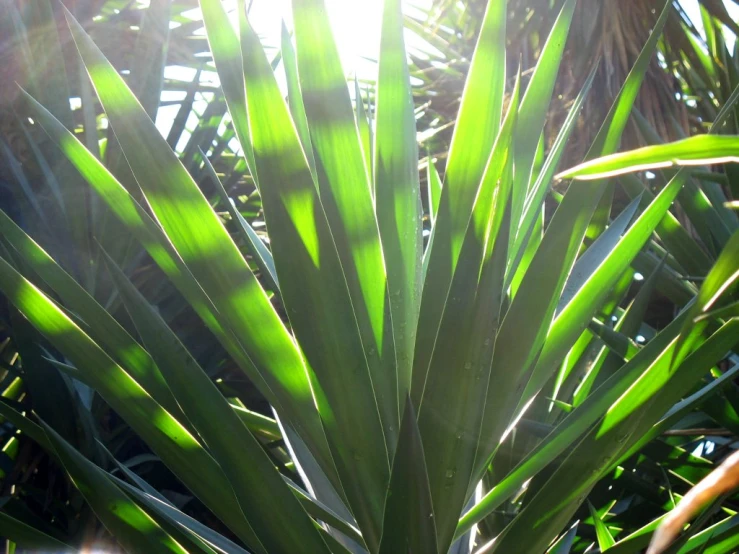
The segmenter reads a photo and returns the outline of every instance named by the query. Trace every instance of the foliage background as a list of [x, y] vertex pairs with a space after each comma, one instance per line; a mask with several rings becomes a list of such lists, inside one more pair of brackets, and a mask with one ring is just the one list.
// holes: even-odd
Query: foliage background
[[[137, 332], [100, 257], [99, 243], [169, 324], [220, 390], [264, 425], [286, 473], [296, 477], [274, 425], [269, 406], [158, 268], [96, 197], [32, 119], [14, 83], [18, 82], [98, 154], [125, 185], [128, 178], [120, 149], [82, 69], [58, 5], [3, 0], [2, 38], [0, 92], [3, 163], [0, 167], [1, 207], [133, 335]], [[220, 89], [211, 72], [208, 45], [199, 22], [184, 16], [197, 2], [152, 0], [149, 6], [122, 0], [64, 1], [127, 81], [150, 115], [175, 114], [165, 136], [242, 247], [247, 248], [199, 152], [205, 151], [239, 212], [261, 237], [265, 235], [261, 201], [235, 144], [235, 133]], [[181, 509], [227, 537], [236, 538], [174, 476], [97, 393], [75, 381], [72, 388], [48, 358], [58, 358], [53, 347], [9, 305], [2, 306], [2, 394], [9, 406], [37, 414], [96, 464], [117, 474], [114, 459], [137, 473]], [[739, 430], [739, 392], [731, 381], [720, 392], [694, 404], [689, 413], [597, 487], [572, 520], [581, 520], [572, 552], [622, 539], [668, 508], [685, 487], [735, 447]], [[653, 59], [621, 146], [628, 148], [672, 140], [705, 131], [739, 85], [739, 57], [721, 38], [737, 26], [721, 2], [705, 1], [701, 13], [706, 42], [677, 4], [668, 19], [658, 58]], [[738, 198], [736, 168], [709, 168], [698, 182], [703, 193], [697, 201], [687, 188], [673, 214], [682, 226], [671, 242], [655, 241], [636, 257], [633, 267], [644, 279], [625, 286], [614, 315], [637, 299], [641, 317], [634, 318], [633, 342], [649, 341], [695, 293], [737, 225], [736, 217], [718, 198]], [[561, 167], [581, 162], [659, 14], [660, 2], [633, 2], [631, 6], [605, 1], [582, 2], [573, 22], [542, 145], [542, 153], [550, 150], [576, 95], [595, 66], [594, 84]], [[462, 87], [486, 2], [438, 2], [427, 11], [409, 10], [405, 20], [411, 31], [436, 48], [432, 55], [411, 51], [423, 187], [433, 160], [442, 177]], [[3, 424], [2, 475], [3, 512], [67, 543], [111, 542], [109, 536], [56, 462], [33, 441], [15, 434], [15, 425]], [[525, 85], [561, 2], [508, 2], [508, 50], [520, 54]], [[624, 182], [609, 192], [614, 198], [614, 216], [643, 189], [659, 191], [669, 177], [659, 173]], [[508, 452], [511, 467], [558, 419], [546, 414], [524, 420], [515, 451]], [[517, 500], [501, 507], [482, 521], [479, 543], [499, 533], [521, 506]], [[704, 515], [703, 525], [709, 526], [734, 515], [734, 498], [728, 498]], [[361, 78], [362, 107], [372, 115], [374, 82]], [[712, 370], [714, 379], [736, 368], [736, 359], [726, 358]], [[736, 134], [738, 122], [734, 113], [721, 132]], [[263, 284], [271, 284], [252, 255], [249, 260]], [[280, 51], [268, 48], [275, 69], [281, 67]], [[552, 209], [559, 202], [556, 189], [546, 203]], [[429, 205], [425, 196], [425, 226], [429, 228]], [[520, 61], [508, 58], [510, 76]], [[172, 74], [171, 66], [189, 68]], [[601, 350], [588, 346], [590, 357]]]

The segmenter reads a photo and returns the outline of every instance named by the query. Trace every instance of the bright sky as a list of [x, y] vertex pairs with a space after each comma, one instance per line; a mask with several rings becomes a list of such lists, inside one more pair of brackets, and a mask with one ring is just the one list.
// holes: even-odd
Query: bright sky
[[[326, 0], [326, 4], [345, 71], [349, 74], [371, 79], [375, 77], [376, 67], [372, 60], [378, 58], [383, 0]], [[291, 0], [253, 0], [249, 14], [249, 20], [261, 38], [269, 56], [273, 56], [279, 47], [282, 21], [286, 22], [288, 29], [292, 29]], [[177, 104], [160, 108], [156, 123], [161, 132], [166, 136], [178, 109]], [[194, 77], [194, 69], [168, 66], [165, 71], [165, 78], [189, 81]], [[418, 8], [429, 8], [432, 0], [406, 0], [402, 3], [407, 14], [418, 14]], [[407, 48], [412, 48], [417, 52], [429, 47], [411, 33], [406, 33]], [[236, 0], [225, 0], [223, 4], [236, 27]], [[176, 91], [164, 91], [163, 100], [177, 101], [185, 95]], [[202, 72], [201, 81], [218, 84], [216, 72]], [[199, 8], [183, 12], [183, 16], [196, 20], [203, 19]], [[207, 103], [207, 99], [203, 98], [194, 105], [195, 112], [202, 113]], [[197, 117], [192, 113], [186, 127], [192, 130], [197, 123]], [[178, 149], [185, 144], [189, 133], [178, 144]], [[283, 77], [277, 72], [278, 81]], [[205, 34], [203, 30], [195, 34]]]
[[[376, 59], [378, 53], [383, 0], [325, 0], [345, 70], [349, 75], [373, 78], [377, 67], [371, 60]], [[291, 30], [292, 24], [290, 0], [253, 0], [250, 12], [250, 21], [261, 37], [269, 53], [273, 56], [279, 46], [281, 23], [283, 19]], [[177, 105], [162, 107], [157, 116], [157, 125], [163, 134], [167, 134], [178, 109]], [[698, 0], [679, 0], [686, 12], [701, 32], [703, 27], [701, 22]], [[165, 73], [166, 78], [190, 81], [195, 73], [190, 68], [168, 67]], [[403, 4], [405, 12], [418, 14], [418, 8], [428, 8], [433, 0], [405, 0]], [[427, 47], [411, 33], [406, 33], [407, 48], [418, 51]], [[724, 0], [728, 10], [734, 19], [739, 20], [739, 7], [731, 0]], [[166, 91], [162, 100], [176, 101], [184, 98], [184, 92]], [[203, 72], [201, 81], [218, 85], [216, 72]], [[236, 18], [236, 0], [224, 0], [225, 9], [233, 15], [234, 25]], [[207, 98], [202, 98], [195, 102], [195, 111], [201, 114], [207, 104]], [[182, 14], [195, 20], [202, 19], [200, 9], [194, 9]], [[197, 123], [197, 117], [192, 113], [186, 128], [193, 129]], [[178, 146], [184, 145], [190, 133], [186, 133]], [[731, 47], [734, 38], [729, 36], [727, 41]], [[149, 3], [145, 0], [137, 0], [142, 4]]]
[[[704, 27], [700, 15], [699, 0], [679, 0], [681, 5], [699, 31], [703, 34]], [[735, 21], [739, 21], [739, 6], [731, 0], [723, 0], [729, 14]], [[727, 37], [727, 45], [731, 48], [733, 47], [734, 37], [729, 33]]]
[[[365, 67], [361, 57], [376, 58], [379, 45], [383, 0], [326, 0], [326, 5], [345, 68], [349, 72], [362, 71], [373, 67]], [[266, 47], [279, 48], [281, 21], [285, 21], [289, 29], [292, 29], [291, 0], [253, 0], [249, 13], [249, 20], [263, 40]], [[403, 2], [406, 13], [418, 13], [418, 8], [427, 8], [431, 6], [431, 0], [407, 0]], [[223, 5], [233, 17], [232, 21], [236, 24], [236, 0], [224, 0]], [[193, 19], [201, 19], [200, 9], [195, 9], [182, 14]]]

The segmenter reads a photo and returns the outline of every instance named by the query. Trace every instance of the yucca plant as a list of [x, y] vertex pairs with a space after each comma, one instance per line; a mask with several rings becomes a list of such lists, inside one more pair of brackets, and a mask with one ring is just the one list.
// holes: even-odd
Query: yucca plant
[[[634, 340], [650, 288], [623, 313], [617, 309], [634, 275], [631, 264], [669, 212], [691, 168], [680, 171], [647, 203], [638, 198], [612, 219], [608, 176], [675, 160], [684, 162], [731, 157], [737, 139], [717, 136], [593, 161], [562, 176], [590, 178], [573, 182], [550, 218], [543, 204], [593, 77], [579, 94], [551, 152], [542, 160], [537, 150], [576, 1], [565, 1], [525, 91], [518, 75], [504, 111], [506, 2], [489, 2], [467, 80], [442, 182], [431, 172], [428, 191], [420, 191], [415, 124], [399, 0], [386, 0], [373, 131], [352, 104], [322, 0], [294, 0], [295, 43], [282, 44], [289, 95], [285, 101], [241, 0], [236, 34], [219, 0], [201, 0], [204, 23], [234, 129], [261, 200], [269, 241], [262, 241], [220, 187], [221, 196], [262, 279], [258, 278], [198, 185], [119, 74], [70, 13], [68, 26], [134, 180], [123, 184], [40, 102], [24, 92], [34, 119], [158, 265], [273, 408], [274, 420], [248, 411], [227, 397], [109, 255], [100, 255], [135, 328], [129, 332], [9, 217], [1, 214], [0, 290], [52, 347], [41, 354], [67, 377], [93, 388], [228, 530], [220, 533], [177, 509], [167, 497], [124, 465], [107, 472], [104, 445], [84, 456], [41, 418], [0, 402], [2, 416], [55, 457], [113, 537], [130, 552], [447, 552], [451, 551], [564, 552], [585, 550], [592, 540], [569, 523], [602, 478], [623, 473], [623, 465], [672, 423], [731, 379], [739, 365], [705, 383], [700, 381], [736, 344], [739, 319], [722, 309], [736, 284], [736, 233], [709, 274], [696, 302], [641, 348]], [[670, 9], [668, 2], [590, 150], [590, 158], [614, 153]], [[21, 546], [66, 549], [74, 546], [9, 514], [2, 514], [1, 531]], [[605, 521], [611, 506], [592, 508], [590, 518], [601, 549], [618, 546]], [[604, 341], [598, 358], [583, 375], [570, 361], [583, 354], [583, 336]], [[619, 542], [624, 553], [642, 549], [656, 523]], [[425, 241], [421, 196], [428, 193], [432, 226]], [[504, 514], [478, 535], [475, 526], [502, 507]], [[221, 183], [206, 156], [197, 169]], [[623, 327], [603, 324], [614, 312], [623, 316]], [[714, 534], [686, 543], [695, 552]], [[736, 520], [725, 518], [720, 531], [735, 531]], [[687, 480], [709, 472], [703, 464]], [[524, 429], [539, 424], [538, 438]]]

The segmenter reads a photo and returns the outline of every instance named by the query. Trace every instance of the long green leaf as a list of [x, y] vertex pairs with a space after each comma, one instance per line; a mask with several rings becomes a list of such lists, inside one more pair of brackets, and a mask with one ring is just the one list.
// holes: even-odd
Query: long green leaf
[[288, 102], [292, 119], [298, 132], [312, 175], [316, 176], [316, 166], [307, 118], [300, 85], [300, 80], [298, 74], [297, 60], [291, 37], [283, 21], [281, 35], [281, 50], [287, 83], [288, 97]]
[[434, 554], [438, 553], [434, 513], [425, 462], [425, 454], [413, 407], [408, 395], [399, 434], [400, 443], [394, 459], [390, 482], [386, 498], [382, 538], [379, 550], [380, 554], [393, 554], [399, 552]]
[[429, 214], [432, 226], [435, 222], [438, 211], [442, 188], [442, 184], [441, 179], [434, 163], [433, 159], [429, 155], [428, 159], [427, 174], [427, 195]]
[[121, 545], [130, 552], [174, 553], [187, 554], [186, 550], [169, 535], [143, 510], [133, 502], [107, 478], [105, 472], [80, 454], [50, 427], [44, 424], [45, 431], [53, 448], [73, 482], [83, 495], [101, 521]]
[[424, 261], [426, 267], [417, 334], [411, 394], [414, 405], [419, 407], [424, 392], [426, 377], [443, 314], [447, 296], [477, 194], [492, 148], [499, 133], [505, 78], [505, 2], [488, 2], [463, 94], [459, 113], [453, 136], [440, 200]]
[[[304, 427], [315, 427], [315, 407], [306, 369], [294, 341], [220, 220], [192, 178], [161, 136], [116, 71], [72, 16], [67, 14], [69, 25], [99, 97], [106, 111], [130, 166], [159, 224], [228, 327], [243, 346], [249, 359], [262, 379], [265, 393], [282, 401], [280, 407], [288, 404], [302, 415], [295, 420]], [[320, 431], [313, 430], [314, 444], [320, 444]]]
[[[397, 432], [400, 421], [400, 407], [395, 345], [389, 300], [387, 276], [377, 221], [374, 211], [368, 174], [347, 85], [323, 0], [294, 0], [293, 6], [298, 64], [304, 103], [316, 159], [321, 204], [326, 215], [343, 270], [360, 334], [362, 350], [353, 352], [356, 357], [365, 357], [382, 423], [389, 457], [397, 442]], [[403, 332], [411, 333], [407, 327]]]
[[[481, 446], [482, 453], [478, 458], [478, 471], [482, 470], [509, 423], [520, 400], [519, 395], [511, 394], [512, 386], [499, 386], [499, 381], [506, 383], [516, 382], [511, 373], [519, 375], [519, 386], [526, 382], [544, 344], [562, 347], [561, 343], [547, 339], [547, 332], [563, 286], [577, 255], [592, 215], [605, 188], [605, 183], [599, 182], [575, 190], [572, 184], [552, 219], [502, 323], [497, 337], [481, 435], [487, 440]], [[639, 56], [591, 149], [596, 152], [610, 152], [616, 149], [635, 99], [671, 8], [670, 2], [666, 3], [647, 43]], [[565, 345], [568, 350], [572, 343]]]
[[525, 201], [531, 188], [530, 183], [534, 174], [534, 164], [539, 138], [542, 133], [563, 54], [577, 0], [566, 0], [562, 7], [542, 49], [520, 105], [518, 117], [520, 122], [517, 129], [514, 150], [516, 173], [514, 180], [511, 207], [512, 212], [511, 216], [517, 227], [523, 211]]
[[[135, 288], [111, 259], [107, 258], [108, 267], [133, 321], [149, 350], [159, 363], [176, 398], [209, 448], [230, 482], [244, 514], [267, 551], [314, 552], [328, 552], [314, 525], [284, 483], [273, 463], [224, 397], [172, 331]], [[247, 471], [243, 464], [247, 459], [249, 466]], [[254, 503], [253, 498], [261, 498], [260, 503]]]
[[275, 292], [280, 291], [273, 258], [271, 253], [264, 243], [251, 226], [244, 218], [229, 197], [210, 160], [201, 149], [201, 154], [206, 172], [211, 178], [224, 205], [242, 233], [241, 233], [248, 250], [256, 263], [268, 287]]
[[677, 196], [686, 178], [685, 174], [678, 174], [660, 193], [606, 256], [553, 321], [549, 330], [546, 342], [534, 369], [524, 394], [523, 403], [539, 390], [548, 377], [552, 363], [559, 363], [598, 309], [610, 291], [636, 255], [642, 248]]
[[169, 504], [111, 475], [110, 478], [125, 492], [135, 499], [139, 504], [158, 516], [184, 528], [214, 547], [220, 552], [226, 552], [236, 554], [248, 554], [250, 553], [225, 537], [217, 533], [208, 527]]
[[550, 186], [552, 179], [569, 139], [577, 124], [581, 110], [591, 88], [598, 67], [594, 67], [577, 96], [552, 146], [544, 164], [536, 180], [530, 188], [519, 223], [515, 223], [518, 228], [514, 236], [515, 240], [512, 247], [512, 251], [514, 255], [510, 271], [515, 272], [518, 266], [517, 257], [521, 256], [526, 237], [535, 223]]
[[614, 545], [615, 541], [611, 533], [603, 519], [590, 502], [588, 502], [589, 511], [594, 523], [598, 545], [601, 551], [605, 551]]
[[684, 327], [675, 352], [675, 364], [679, 362], [699, 338], [706, 322], [693, 323], [701, 315], [714, 308], [724, 297], [729, 296], [739, 282], [739, 229], [734, 233], [705, 279], [700, 289], [695, 303], [691, 310], [690, 317]]
[[[438, 332], [432, 344], [423, 346], [432, 350], [428, 368], [416, 367], [414, 371], [425, 372], [426, 378], [418, 413], [419, 428], [427, 451], [434, 453], [427, 460], [440, 551], [444, 552], [449, 548], [458, 516], [468, 499], [480, 432], [481, 411], [493, 350], [493, 339], [498, 328], [503, 296], [503, 285], [510, 219], [508, 204], [510, 198], [513, 161], [512, 145], [516, 122], [519, 86], [517, 82], [504, 123], [490, 156], [468, 225], [453, 280], [448, 290], [437, 290], [436, 294], [445, 296], [446, 305]], [[446, 217], [442, 212], [439, 221]]]
[[395, 396], [377, 399], [344, 271], [323, 206], [323, 200], [329, 193], [318, 194], [297, 133], [258, 38], [246, 19], [242, 18], [242, 40], [247, 98], [250, 107], [249, 120], [257, 168], [262, 182], [261, 195], [282, 297], [292, 326], [311, 370], [314, 394], [341, 482], [336, 491], [343, 490], [369, 548], [376, 551], [380, 537], [384, 496], [390, 473], [386, 443], [377, 403], [380, 399], [397, 407]]
[[4, 213], [0, 210], [0, 233], [23, 257], [25, 261], [61, 298], [74, 313], [84, 321], [86, 331], [106, 347], [113, 357], [130, 370], [131, 374], [149, 394], [171, 413], [176, 415], [181, 413], [173, 396], [152, 358], [125, 330], [111, 315], [70, 276], [34, 241]]
[[131, 60], [130, 81], [132, 89], [151, 119], [155, 121], [160, 101], [170, 39], [169, 26], [171, 11], [171, 2], [167, 0], [152, 0], [143, 12], [140, 28]]
[[708, 165], [731, 162], [739, 163], [739, 137], [735, 136], [704, 134], [670, 143], [650, 146], [594, 159], [560, 173], [557, 178], [564, 179], [571, 178], [588, 180], [620, 175], [626, 173], [679, 166]]
[[[111, 210], [125, 225], [173, 282], [221, 343], [273, 406], [279, 409], [302, 435], [310, 439], [306, 442], [321, 463], [323, 469], [335, 482], [335, 473], [315, 409], [310, 402], [293, 403], [288, 391], [270, 387], [249, 356], [245, 353], [241, 344], [216, 316], [216, 309], [159, 226], [94, 155], [90, 152], [40, 104], [26, 94], [27, 99], [39, 122], [85, 179], [101, 196]], [[306, 406], [311, 410], [307, 413], [302, 411]]]
[[387, 0], [385, 3], [377, 88], [376, 128], [374, 154], [374, 178], [376, 210], [386, 267], [396, 355], [399, 401], [410, 391], [417, 324], [421, 298], [421, 265], [423, 248], [417, 142], [413, 100], [403, 35], [403, 19], [400, 0]]
[[[511, 526], [507, 528], [497, 547], [504, 553], [512, 544], [535, 552], [547, 544], [547, 538], [557, 533], [583, 501], [585, 496], [614, 462], [658, 420], [671, 405], [689, 391], [695, 381], [724, 356], [727, 350], [735, 344], [739, 322], [735, 320], [724, 325], [674, 371], [671, 363], [675, 340], [670, 345], [628, 391], [609, 408], [604, 417], [567, 456]], [[593, 471], [583, 472], [582, 467], [592, 467]]]
[[602, 416], [605, 411], [650, 367], [654, 360], [662, 356], [679, 334], [680, 328], [687, 314], [683, 313], [651, 341], [632, 359], [588, 397], [583, 403], [570, 413], [565, 418], [529, 455], [490, 491], [469, 511], [461, 519], [454, 535], [458, 537], [502, 504], [506, 499], [569, 447]]
[[451, 143], [445, 175], [444, 189], [452, 199], [446, 207], [451, 216], [444, 233], [451, 233], [450, 244], [444, 250], [448, 248], [452, 261], [452, 270], [461, 249], [466, 223], [491, 150], [498, 133], [502, 113], [506, 66], [505, 47], [506, 19], [506, 6], [504, 2], [488, 2], [462, 96], [460, 108]]
[[56, 553], [71, 553], [77, 550], [25, 523], [5, 513], [0, 512], [0, 536], [17, 543], [21, 548], [32, 549], [37, 552], [42, 551], [52, 551]]
[[19, 274], [4, 260], [0, 257], [0, 289], [27, 319], [67, 358], [72, 361], [101, 395], [183, 481], [215, 513], [236, 533], [248, 543], [253, 544], [256, 539], [238, 507], [236, 500], [219, 467], [188, 430], [159, 405], [126, 371], [117, 364], [49, 298]]
[[244, 88], [241, 53], [239, 39], [220, 0], [199, 0], [210, 48], [218, 71], [219, 78], [236, 134], [245, 156], [248, 167], [255, 183], [259, 183], [254, 164], [253, 148], [251, 144], [248, 123], [248, 116]]

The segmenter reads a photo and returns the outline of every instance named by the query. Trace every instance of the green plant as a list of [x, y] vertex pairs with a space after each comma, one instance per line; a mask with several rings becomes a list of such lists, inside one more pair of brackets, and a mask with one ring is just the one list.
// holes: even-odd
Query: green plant
[[[108, 472], [105, 448], [97, 443], [95, 456], [84, 456], [48, 424], [2, 402], [0, 414], [60, 462], [101, 522], [127, 551], [242, 552], [241, 543], [251, 552], [443, 552], [495, 538], [489, 552], [583, 552], [590, 538], [568, 524], [591, 494], [590, 517], [600, 548], [634, 552], [648, 540], [649, 524], [617, 544], [596, 488], [604, 480], [619, 487], [624, 468], [669, 425], [732, 378], [738, 367], [701, 382], [735, 345], [739, 320], [730, 313], [701, 315], [732, 301], [735, 237], [707, 275], [701, 292], [687, 282], [679, 290], [699, 299], [642, 347], [634, 341], [650, 296], [663, 272], [681, 264], [665, 256], [626, 311], [619, 308], [633, 277], [636, 256], [662, 246], [650, 237], [665, 222], [690, 170], [678, 171], [652, 199], [642, 195], [611, 220], [612, 180], [573, 181], [550, 220], [543, 204], [593, 77], [579, 94], [552, 150], [542, 159], [537, 150], [576, 1], [565, 1], [525, 92], [518, 74], [507, 109], [503, 110], [506, 75], [505, 2], [488, 3], [452, 139], [444, 180], [429, 178], [432, 230], [424, 242], [415, 127], [399, 0], [386, 1], [373, 143], [363, 140], [361, 110], [353, 108], [321, 0], [294, 0], [295, 52], [287, 39], [283, 46], [289, 93], [285, 102], [241, 0], [237, 36], [219, 0], [201, 0], [205, 25], [235, 132], [265, 213], [269, 248], [218, 188], [260, 280], [202, 191], [113, 66], [69, 13], [66, 21], [134, 180], [123, 184], [45, 107], [25, 93], [35, 121], [147, 252], [274, 409], [276, 421], [251, 413], [228, 398], [110, 256], [100, 254], [134, 327], [124, 327], [8, 217], [1, 213], [0, 290], [54, 349], [43, 357], [63, 374], [93, 389], [229, 531], [218, 533], [180, 511], [157, 490], [123, 465]], [[668, 1], [590, 150], [590, 159], [614, 153], [670, 10]], [[674, 145], [595, 161], [572, 172], [625, 171], [636, 161], [674, 159]], [[58, 537], [4, 514], [2, 532], [21, 545], [63, 548]], [[598, 354], [586, 373], [580, 358], [588, 347]], [[220, 181], [206, 156], [196, 169]], [[687, 481], [711, 467], [699, 462]], [[716, 523], [732, 531], [737, 522], [728, 518]], [[615, 329], [606, 323], [615, 313], [623, 317]], [[723, 147], [736, 148], [736, 138], [727, 138]], [[706, 538], [689, 543], [696, 552]]]

